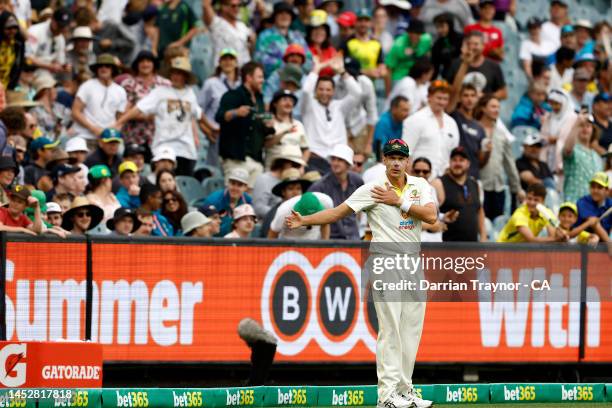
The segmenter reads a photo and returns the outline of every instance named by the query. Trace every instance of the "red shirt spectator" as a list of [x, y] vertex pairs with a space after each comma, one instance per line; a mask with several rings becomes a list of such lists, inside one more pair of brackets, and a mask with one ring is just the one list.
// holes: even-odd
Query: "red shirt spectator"
[[499, 62], [503, 60], [503, 46], [504, 44], [501, 30], [492, 24], [496, 10], [494, 1], [490, 0], [481, 0], [479, 4], [480, 14], [480, 19], [477, 23], [468, 25], [464, 29], [464, 35], [475, 30], [482, 32], [485, 37], [485, 43], [483, 53], [486, 56]]
[[32, 224], [29, 218], [22, 213], [16, 219], [11, 216], [9, 212], [8, 207], [0, 207], [0, 221], [4, 226], [15, 227], [19, 227], [26, 228]]

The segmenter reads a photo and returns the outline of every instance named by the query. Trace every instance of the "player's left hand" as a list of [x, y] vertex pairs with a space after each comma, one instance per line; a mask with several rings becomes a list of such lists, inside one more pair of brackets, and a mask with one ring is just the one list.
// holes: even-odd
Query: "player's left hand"
[[401, 198], [392, 190], [391, 186], [388, 182], [384, 184], [386, 188], [379, 186], [375, 186], [371, 191], [371, 195], [375, 202], [399, 207], [401, 204]]

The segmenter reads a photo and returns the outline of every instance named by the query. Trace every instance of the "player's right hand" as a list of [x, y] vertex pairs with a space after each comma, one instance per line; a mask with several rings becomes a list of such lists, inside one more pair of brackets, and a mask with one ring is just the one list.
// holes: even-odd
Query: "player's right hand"
[[297, 212], [293, 210], [291, 210], [291, 215], [287, 216], [285, 220], [285, 225], [290, 229], [295, 229], [300, 227], [303, 226], [303, 217]]

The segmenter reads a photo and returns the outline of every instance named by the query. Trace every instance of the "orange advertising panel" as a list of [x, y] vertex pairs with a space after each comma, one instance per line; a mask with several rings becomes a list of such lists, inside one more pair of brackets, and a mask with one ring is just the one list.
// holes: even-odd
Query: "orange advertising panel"
[[[286, 246], [162, 244], [144, 243], [96, 243], [92, 247], [93, 280], [92, 303], [92, 340], [103, 345], [105, 361], [189, 361], [232, 362], [249, 360], [249, 350], [236, 332], [241, 319], [249, 317], [260, 322], [278, 338], [277, 358], [281, 361], [322, 362], [374, 362], [377, 326], [373, 304], [365, 301], [361, 282], [364, 253], [359, 248]], [[581, 253], [579, 249], [556, 252], [550, 250], [510, 251], [506, 247], [463, 247], [440, 246], [423, 251], [423, 259], [454, 260], [454, 274], [468, 257], [481, 259], [485, 267], [478, 270], [476, 282], [494, 284], [538, 281], [538, 285], [521, 285], [510, 295], [489, 289], [477, 290], [470, 301], [437, 301], [433, 295], [428, 303], [418, 361], [439, 362], [574, 361], [579, 360]], [[611, 309], [590, 303], [586, 308], [585, 357], [597, 361], [612, 361]], [[62, 292], [70, 289], [71, 273], [83, 277], [83, 270], [60, 267], [72, 272], [39, 278], [59, 280]], [[84, 320], [75, 318], [63, 321], [62, 333], [83, 333]], [[20, 262], [29, 263], [28, 257], [12, 256], [8, 256], [15, 265], [13, 280], [19, 279]], [[37, 252], [52, 252], [66, 244], [46, 244], [49, 248], [38, 248]], [[597, 253], [602, 267], [610, 269], [607, 254]], [[29, 332], [12, 330], [14, 341]], [[35, 285], [33, 276], [27, 275], [31, 285]]]

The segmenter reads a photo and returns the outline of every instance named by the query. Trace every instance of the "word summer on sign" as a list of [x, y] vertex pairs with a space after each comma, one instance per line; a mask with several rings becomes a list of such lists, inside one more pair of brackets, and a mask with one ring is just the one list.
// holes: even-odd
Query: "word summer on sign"
[[373, 289], [380, 291], [414, 291], [418, 290], [443, 291], [490, 291], [494, 292], [503, 291], [517, 291], [522, 288], [529, 288], [536, 291], [550, 290], [550, 283], [546, 280], [534, 280], [528, 283], [516, 282], [500, 282], [496, 283], [486, 282], [482, 282], [478, 280], [470, 280], [467, 282], [455, 282], [450, 280], [446, 282], [431, 282], [425, 279], [422, 279], [417, 282], [406, 280], [402, 280], [394, 282], [385, 282], [382, 280], [373, 280], [372, 285]]

